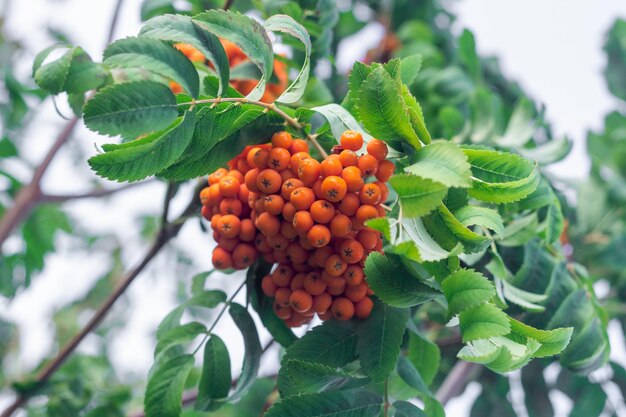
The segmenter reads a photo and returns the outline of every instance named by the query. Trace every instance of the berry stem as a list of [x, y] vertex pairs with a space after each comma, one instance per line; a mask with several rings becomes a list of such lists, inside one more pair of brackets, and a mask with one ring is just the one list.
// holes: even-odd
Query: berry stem
[[301, 131], [305, 135], [306, 139], [312, 143], [323, 157], [327, 158], [328, 154], [316, 139], [317, 135], [311, 134], [305, 131], [304, 125], [300, 124], [297, 119], [290, 116], [284, 111], [277, 107], [275, 103], [266, 103], [256, 100], [250, 100], [245, 97], [219, 97], [214, 99], [207, 99], [195, 100], [191, 102], [179, 103], [178, 106], [194, 106], [198, 104], [218, 104], [224, 102], [240, 103], [256, 105], [270, 111], [273, 111], [283, 118], [287, 123], [296, 129]]

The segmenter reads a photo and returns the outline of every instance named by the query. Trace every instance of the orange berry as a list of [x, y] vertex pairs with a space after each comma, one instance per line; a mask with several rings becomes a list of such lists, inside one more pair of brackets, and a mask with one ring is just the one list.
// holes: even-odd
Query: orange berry
[[226, 198], [221, 201], [219, 205], [219, 209], [221, 214], [232, 214], [236, 216], [241, 216], [243, 206], [240, 200], [236, 198]]
[[259, 174], [259, 170], [256, 168], [250, 170], [245, 174], [244, 178], [244, 182], [247, 188], [251, 191], [255, 192], [255, 193], [259, 192], [259, 189], [257, 185], [257, 179]]
[[210, 205], [210, 187], [206, 187], [202, 189], [199, 196], [201, 204], [206, 206]]
[[302, 210], [295, 213], [292, 224], [296, 231], [300, 234], [305, 234], [313, 227], [314, 221], [310, 213], [310, 212]]
[[271, 275], [267, 274], [262, 280], [261, 283], [261, 287], [264, 294], [269, 297], [273, 297], [278, 287], [275, 285], [272, 279]]
[[234, 197], [238, 195], [240, 184], [239, 180], [233, 176], [228, 175], [219, 180], [219, 186], [220, 194], [224, 197]]
[[222, 216], [221, 214], [214, 214], [211, 218], [211, 227], [215, 232], [216, 230], [217, 232], [219, 223], [218, 223]]
[[330, 309], [329, 309], [323, 313], [319, 313], [318, 316], [321, 319], [319, 320], [326, 321], [332, 319], [333, 317], [332, 313]]
[[310, 243], [306, 234], [304, 234], [300, 236], [298, 241], [301, 246], [306, 250], [311, 250], [315, 249]]
[[327, 259], [325, 266], [325, 270], [331, 275], [339, 277], [346, 271], [347, 267], [347, 263], [341, 259], [340, 255], [334, 254]]
[[264, 197], [264, 207], [265, 211], [272, 215], [276, 216], [281, 214], [284, 207], [284, 201], [282, 197], [278, 195], [269, 195]]
[[264, 212], [259, 215], [256, 220], [256, 226], [265, 236], [270, 237], [279, 234], [280, 230], [280, 222], [279, 218], [268, 213]]
[[292, 191], [290, 195], [290, 201], [294, 206], [298, 210], [307, 210], [315, 200], [315, 196], [313, 192], [310, 188], [306, 187], [299, 187]]
[[[304, 262], [302, 263], [292, 263], [292, 267], [298, 272], [308, 272], [310, 269], [308, 264]], [[297, 245], [299, 245], [299, 243], [297, 242], [291, 242]], [[307, 256], [307, 262], [308, 260], [308, 254]], [[303, 250], [305, 249], [303, 248], [302, 248]]]
[[254, 209], [257, 213], [258, 214], [265, 212], [264, 198], [258, 198], [254, 203], [253, 209], [254, 207]]
[[288, 180], [291, 179], [297, 178], [297, 175], [289, 168], [288, 168], [281, 170], [279, 173], [281, 177], [283, 183]]
[[304, 289], [310, 294], [314, 296], [322, 294], [326, 289], [327, 285], [321, 277], [320, 272], [311, 272], [306, 275], [304, 282]]
[[386, 216], [386, 212], [384, 208], [379, 204], [374, 206], [376, 209], [378, 213], [378, 217], [384, 217]]
[[272, 272], [271, 276], [274, 283], [276, 285], [279, 287], [288, 287], [294, 274], [294, 272], [292, 268], [286, 265], [280, 265]]
[[237, 162], [237, 170], [243, 173], [245, 173], [252, 168], [247, 164], [247, 161], [243, 159], [239, 159]]
[[278, 147], [288, 149], [290, 148], [293, 142], [292, 135], [285, 131], [281, 131], [273, 134], [271, 141], [274, 148]]
[[335, 209], [332, 204], [325, 200], [317, 200], [311, 205], [310, 210], [312, 216], [315, 221], [319, 223], [325, 224], [331, 221], [335, 214]]
[[358, 163], [358, 157], [357, 155], [354, 151], [346, 149], [339, 154], [340, 160], [341, 163], [344, 168], [350, 166], [356, 166]]
[[355, 304], [355, 316], [360, 319], [364, 319], [370, 316], [374, 303], [369, 297], [362, 298], [362, 300]]
[[347, 237], [351, 230], [351, 221], [349, 217], [343, 214], [339, 213], [334, 216], [331, 221], [330, 224], [331, 235], [334, 237]]
[[289, 288], [285, 287], [281, 287], [276, 290], [274, 297], [276, 304], [278, 304], [282, 306], [288, 306], [289, 304], [289, 300], [292, 292]]
[[260, 191], [266, 194], [273, 194], [277, 192], [280, 188], [282, 184], [282, 180], [280, 174], [276, 170], [270, 169], [263, 169], [258, 175], [256, 183], [257, 186]]
[[357, 209], [356, 216], [357, 221], [363, 224], [368, 220], [374, 218], [379, 217], [379, 212], [374, 206], [370, 205], [362, 205]]
[[292, 144], [289, 150], [290, 150], [291, 154], [294, 154], [300, 152], [309, 152], [309, 147], [305, 140], [299, 139], [293, 139]]
[[304, 186], [303, 182], [299, 179], [293, 178], [294, 179], [289, 179], [284, 181], [281, 187], [281, 195], [285, 200], [289, 200], [292, 191], [296, 189], [297, 188]]
[[257, 256], [257, 252], [255, 248], [251, 244], [247, 243], [241, 243], [236, 246], [232, 254], [234, 267], [238, 269], [244, 269], [250, 266], [255, 261]]
[[355, 303], [360, 301], [366, 297], [367, 289], [366, 283], [362, 282], [359, 284], [351, 286], [347, 286], [344, 292], [345, 297], [351, 301]]
[[345, 168], [344, 168], [341, 174], [342, 179], [346, 182], [347, 190], [350, 192], [356, 192], [360, 191], [364, 184], [361, 171], [358, 167], [354, 166], [350, 166]]
[[312, 307], [313, 301], [312, 296], [303, 290], [296, 290], [291, 293], [290, 300], [290, 304], [292, 308], [296, 311], [301, 313], [307, 311]]
[[373, 184], [375, 184], [380, 188], [381, 192], [381, 203], [383, 203], [387, 201], [389, 193], [389, 190], [387, 186], [384, 182], [378, 181]]
[[289, 240], [291, 240], [295, 239], [298, 235], [297, 231], [296, 231], [291, 222], [283, 221], [282, 220], [280, 230], [280, 234]]
[[211, 185], [219, 183], [220, 179], [227, 175], [228, 171], [224, 168], [220, 168], [216, 170], [216, 171], [209, 175], [208, 180], [209, 185]]
[[336, 277], [337, 279], [337, 284], [333, 286], [329, 286], [326, 291], [331, 295], [336, 297], [338, 296], [342, 296], [345, 290], [346, 284], [345, 279], [342, 278], [344, 277]]
[[338, 155], [331, 155], [320, 163], [320, 172], [323, 177], [327, 177], [332, 175], [337, 176], [341, 175], [343, 167], [340, 162]]
[[217, 241], [219, 245], [219, 246], [228, 251], [232, 253], [235, 248], [240, 242], [238, 238], [237, 237], [233, 238], [227, 238], [220, 236], [219, 235]]
[[201, 209], [201, 215], [207, 220], [211, 220], [213, 210], [211, 207], [204, 205], [203, 205]]
[[233, 265], [233, 259], [231, 253], [218, 245], [213, 251], [212, 256], [212, 262], [214, 266], [218, 269], [223, 270], [231, 268]]
[[269, 245], [272, 249], [282, 251], [286, 250], [289, 243], [288, 239], [281, 235], [282, 234], [277, 234], [277, 235], [269, 237], [267, 237], [267, 241]]
[[367, 177], [367, 176], [376, 174], [378, 167], [378, 160], [374, 156], [365, 154], [359, 157], [357, 165], [361, 171], [363, 176]]
[[247, 204], [250, 193], [250, 191], [247, 186], [244, 183], [240, 185], [238, 196], [239, 199], [242, 203]]
[[290, 161], [290, 166], [293, 172], [298, 172], [299, 167], [301, 162], [307, 159], [310, 159], [311, 157], [308, 152], [299, 152], [292, 154]]
[[306, 262], [309, 256], [309, 252], [303, 248], [298, 242], [292, 242], [287, 246], [286, 252], [288, 259], [292, 262], [297, 264], [301, 264]]
[[347, 193], [343, 199], [340, 203], [338, 208], [341, 213], [347, 216], [353, 216], [357, 211], [360, 205], [360, 201], [358, 195], [351, 193]]
[[349, 264], [357, 263], [363, 259], [364, 254], [364, 250], [362, 245], [356, 240], [352, 239], [346, 239], [340, 246], [339, 254], [342, 259]]
[[309, 242], [313, 247], [318, 248], [325, 246], [330, 242], [331, 236], [330, 232], [328, 228], [322, 225], [313, 225], [307, 233], [307, 238]]
[[319, 178], [321, 169], [320, 164], [317, 160], [313, 159], [306, 159], [301, 161], [298, 167], [298, 178], [306, 185], [310, 186]]
[[324, 199], [324, 198], [321, 187], [322, 185], [323, 180], [324, 179], [320, 178], [313, 184], [312, 189], [316, 198], [319, 199]]
[[315, 252], [313, 254], [312, 258], [315, 266], [323, 268], [325, 267], [326, 261], [330, 255], [331, 256], [334, 252], [330, 246], [325, 246], [320, 248], [316, 248]]
[[312, 309], [318, 314], [322, 314], [326, 312], [330, 307], [332, 303], [332, 297], [329, 293], [325, 292], [320, 294], [313, 297], [313, 302]]
[[346, 271], [343, 276], [345, 278], [347, 286], [352, 286], [357, 285], [363, 282], [364, 277], [363, 268], [357, 265], [349, 265]]
[[286, 169], [289, 166], [290, 162], [291, 155], [287, 149], [280, 147], [275, 147], [277, 148], [272, 148], [269, 152], [268, 164], [269, 168], [279, 171]]
[[226, 176], [228, 176], [236, 178], [239, 182], [239, 183], [243, 183], [244, 181], [244, 174], [237, 170], [229, 170]]
[[362, 189], [360, 190], [359, 195], [361, 203], [365, 204], [374, 205], [378, 204], [381, 200], [382, 193], [380, 188], [377, 184], [369, 183], [364, 185]]
[[388, 160], [381, 160], [379, 163], [377, 172], [376, 173], [376, 177], [379, 181], [386, 182], [388, 181], [395, 171], [395, 167], [394, 163]]
[[361, 229], [357, 234], [357, 238], [358, 242], [362, 245], [365, 250], [370, 251], [375, 247], [380, 237], [379, 233], [374, 231], [370, 229]]
[[380, 161], [385, 159], [388, 153], [388, 149], [387, 144], [383, 141], [376, 139], [372, 139], [367, 145], [366, 149], [368, 153], [373, 156]]
[[363, 144], [363, 138], [360, 132], [349, 130], [344, 132], [341, 136], [340, 140], [340, 144], [342, 148], [354, 151], [360, 150]]
[[272, 254], [275, 263], [281, 263], [285, 264], [289, 261], [285, 250], [283, 249], [274, 249], [272, 250]]
[[228, 214], [222, 216], [217, 223], [217, 232], [222, 236], [228, 238], [233, 238], [237, 236], [240, 232], [241, 222], [239, 218], [234, 215]]
[[265, 261], [266, 263], [271, 264], [275, 263], [276, 260], [274, 259], [273, 251], [270, 253], [263, 253], [262, 257]]
[[355, 308], [353, 303], [348, 299], [343, 297], [339, 297], [333, 301], [331, 307], [331, 311], [335, 319], [343, 321], [346, 321], [352, 318], [355, 312]]
[[276, 316], [284, 320], [288, 320], [292, 317], [293, 311], [291, 307], [287, 305], [282, 305], [277, 302], [275, 302], [273, 306], [274, 311], [276, 315]]
[[245, 219], [241, 220], [240, 225], [240, 231], [238, 236], [241, 241], [247, 242], [251, 242], [255, 240], [256, 234], [256, 229], [251, 219]]
[[324, 179], [322, 183], [321, 190], [323, 195], [326, 200], [333, 202], [337, 202], [343, 199], [347, 193], [347, 189], [346, 182], [341, 178], [337, 176], [329, 176]]
[[285, 220], [289, 222], [292, 222], [294, 218], [297, 211], [296, 209], [291, 202], [286, 202], [283, 208], [282, 215]]
[[304, 280], [306, 276], [306, 273], [301, 272], [295, 275], [294, 275], [291, 281], [290, 285], [290, 289], [293, 291], [304, 289]]
[[268, 164], [269, 155], [269, 151], [267, 149], [257, 148], [253, 148], [249, 153], [249, 155], [252, 155], [251, 160], [249, 162], [249, 166], [258, 168], [260, 170], [267, 168]]

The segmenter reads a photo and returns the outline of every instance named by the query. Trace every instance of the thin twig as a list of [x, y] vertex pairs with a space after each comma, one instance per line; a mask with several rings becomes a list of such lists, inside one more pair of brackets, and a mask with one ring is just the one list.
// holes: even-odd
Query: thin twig
[[124, 0], [117, 0], [113, 13], [110, 24], [108, 34], [106, 41], [105, 48], [113, 40], [119, 17]]
[[439, 388], [436, 393], [436, 398], [444, 407], [449, 400], [461, 394], [468, 381], [480, 370], [480, 365], [473, 363], [460, 360], [459, 359], [453, 367]]
[[317, 149], [324, 158], [328, 157], [327, 153], [316, 139], [316, 135], [313, 135], [307, 132], [304, 127], [297, 119], [290, 116], [281, 109], [277, 107], [275, 103], [266, 103], [256, 100], [250, 100], [244, 97], [219, 97], [214, 99], [207, 99], [195, 100], [191, 102], [178, 103], [178, 106], [194, 106], [198, 104], [218, 104], [224, 102], [240, 103], [256, 105], [270, 111], [273, 111], [283, 118], [286, 122], [296, 129], [301, 131], [306, 137]]
[[[178, 221], [167, 225], [161, 229], [152, 245], [137, 266], [127, 273], [122, 279], [120, 283], [111, 295], [107, 298], [94, 315], [78, 334], [73, 337], [60, 351], [36, 376], [35, 381], [38, 386], [43, 385], [65, 361], [73, 352], [86, 336], [94, 330], [108, 313], [115, 303], [128, 288], [135, 279], [145, 268], [166, 244], [179, 233], [184, 224], [184, 221]], [[15, 400], [0, 416], [1, 417], [10, 417], [15, 411], [23, 406], [29, 399], [29, 395], [19, 395]], [[191, 213], [197, 212], [200, 205], [199, 199], [197, 197], [198, 193], [194, 191], [194, 197], [182, 214], [178, 219], [187, 219]], [[166, 199], [171, 199], [170, 195], [166, 193]], [[203, 182], [197, 187], [203, 186]]]
[[140, 185], [144, 185], [151, 182], [149, 179], [148, 181], [131, 183], [116, 188], [102, 189], [97, 189], [81, 194], [50, 194], [42, 193], [38, 201], [40, 203], [62, 203], [73, 200], [94, 198], [98, 198], [112, 195], [117, 193], [122, 192]]
[[223, 5], [223, 10], [227, 11], [228, 10], [231, 8], [234, 2], [234, 0], [226, 0], [224, 6]]

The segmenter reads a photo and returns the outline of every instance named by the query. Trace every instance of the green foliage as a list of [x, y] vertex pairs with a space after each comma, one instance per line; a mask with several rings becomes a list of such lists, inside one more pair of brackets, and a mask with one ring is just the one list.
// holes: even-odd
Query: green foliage
[[306, 394], [287, 398], [277, 402], [264, 414], [268, 417], [280, 417], [294, 415], [305, 417], [319, 417], [331, 415], [339, 417], [373, 417], [379, 415], [382, 404], [382, 398], [376, 394], [365, 391], [360, 390], [356, 391], [342, 391], [320, 394]]

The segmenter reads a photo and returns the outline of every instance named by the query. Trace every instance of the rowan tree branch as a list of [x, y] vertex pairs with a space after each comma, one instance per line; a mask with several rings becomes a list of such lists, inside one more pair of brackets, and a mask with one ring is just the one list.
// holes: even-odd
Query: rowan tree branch
[[[136, 267], [125, 274], [112, 294], [108, 297], [89, 321], [59, 352], [36, 376], [34, 382], [39, 387], [45, 384], [49, 379], [73, 352], [89, 333], [94, 330], [108, 313], [119, 298], [123, 295], [130, 285], [167, 243], [179, 233], [188, 218], [199, 210], [200, 204], [198, 196], [200, 188], [204, 187], [204, 182], [200, 180], [191, 201], [181, 215], [174, 221], [161, 228], [153, 243]], [[8, 408], [2, 413], [0, 417], [9, 417], [27, 402], [30, 394], [20, 394]], [[168, 206], [172, 196], [171, 192], [166, 192], [166, 206]]]
[[480, 370], [480, 365], [473, 363], [460, 360], [459, 359], [453, 367], [439, 388], [436, 393], [436, 398], [441, 404], [445, 406], [449, 400], [461, 394], [469, 380], [476, 376], [476, 375]]

